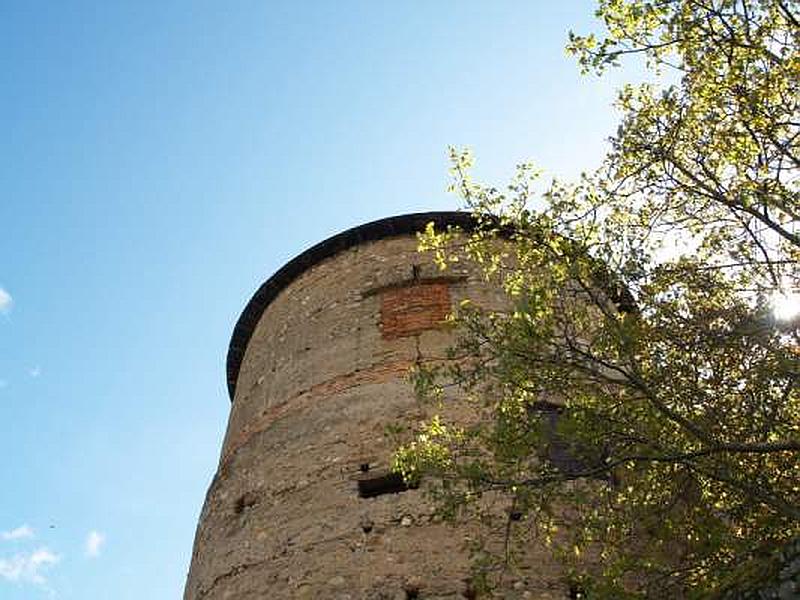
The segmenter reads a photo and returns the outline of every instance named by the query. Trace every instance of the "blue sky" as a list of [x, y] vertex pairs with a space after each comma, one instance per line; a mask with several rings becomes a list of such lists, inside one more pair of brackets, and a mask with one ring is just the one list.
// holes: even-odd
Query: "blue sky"
[[611, 105], [617, 74], [602, 80], [582, 76], [563, 50], [567, 29], [594, 29], [590, 1], [542, 2], [41, 2], [0, 2], [0, 424], [0, 599], [175, 599], [182, 594], [198, 514], [217, 460], [229, 406], [225, 388], [224, 359], [232, 326], [255, 288], [288, 259], [327, 236], [362, 222], [400, 213], [458, 208], [458, 200], [446, 193], [448, 144], [473, 148], [480, 178], [503, 183], [518, 162], [531, 159], [552, 173], [570, 177], [597, 164], [616, 121]]

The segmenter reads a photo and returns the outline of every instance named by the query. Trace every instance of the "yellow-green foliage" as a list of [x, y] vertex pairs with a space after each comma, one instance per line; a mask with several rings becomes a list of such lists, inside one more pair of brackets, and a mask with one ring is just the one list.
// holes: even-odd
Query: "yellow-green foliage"
[[[643, 56], [657, 82], [622, 88], [617, 99], [624, 116], [603, 168], [572, 184], [553, 182], [539, 199], [533, 196], [541, 174], [529, 164], [521, 165], [513, 181], [501, 189], [476, 183], [469, 174], [474, 160], [468, 151], [451, 150], [453, 189], [479, 217], [479, 228], [470, 235], [428, 229], [421, 237], [421, 247], [434, 253], [443, 270], [459, 255], [482, 265], [487, 278], [506, 289], [513, 311], [489, 314], [466, 302], [456, 313], [462, 336], [449, 364], [417, 372], [418, 392], [441, 400], [441, 385], [458, 385], [482, 417], [469, 425], [433, 420], [398, 454], [396, 466], [409, 478], [432, 477], [449, 515], [468, 514], [470, 505], [487, 492], [505, 494], [509, 507], [563, 558], [589, 597], [710, 597], [747, 572], [746, 562], [800, 535], [800, 334], [800, 319], [777, 320], [770, 305], [777, 293], [797, 293], [800, 283], [800, 3], [796, 0], [601, 0], [597, 14], [606, 27], [606, 37], [570, 35], [569, 46], [584, 71], [600, 73], [629, 56]], [[569, 521], [553, 535], [556, 521]]]

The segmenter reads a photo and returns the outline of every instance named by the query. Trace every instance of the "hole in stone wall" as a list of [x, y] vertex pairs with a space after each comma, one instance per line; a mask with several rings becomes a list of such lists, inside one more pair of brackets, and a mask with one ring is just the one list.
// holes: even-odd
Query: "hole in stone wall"
[[361, 472], [368, 472], [370, 468], [370, 464], [366, 462], [360, 464], [359, 468]]
[[358, 493], [360, 498], [370, 498], [388, 494], [393, 494], [407, 491], [409, 487], [404, 480], [401, 474], [397, 473], [387, 473], [385, 474], [362, 478], [358, 480]]
[[419, 588], [412, 585], [410, 585], [405, 588], [405, 596], [406, 600], [413, 600], [419, 598]]
[[523, 515], [520, 511], [511, 511], [509, 514], [509, 519], [512, 521], [520, 521]]
[[362, 530], [365, 534], [369, 534], [374, 528], [374, 524], [371, 518], [367, 515], [363, 515], [359, 522]]
[[257, 504], [259, 499], [258, 495], [254, 492], [248, 491], [241, 496], [237, 499], [234, 505], [234, 510], [237, 515], [242, 513], [247, 509], [252, 507]]
[[420, 266], [416, 264], [412, 265], [412, 280], [414, 281], [418, 281], [420, 277]]
[[569, 587], [568, 593], [568, 597], [573, 600], [579, 600], [585, 598], [585, 594], [583, 589], [580, 585], [575, 583], [571, 583]]
[[468, 600], [476, 600], [477, 596], [477, 592], [471, 578], [463, 579], [464, 583], [464, 588], [461, 595]]

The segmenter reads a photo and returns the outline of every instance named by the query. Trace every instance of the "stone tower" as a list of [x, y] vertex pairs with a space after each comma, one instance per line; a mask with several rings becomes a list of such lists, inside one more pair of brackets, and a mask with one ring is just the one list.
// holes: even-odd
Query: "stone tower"
[[[393, 446], [384, 433], [387, 425], [422, 414], [405, 375], [419, 359], [441, 356], [454, 339], [444, 320], [454, 304], [466, 297], [490, 307], [503, 303], [501, 291], [487, 287], [476, 268], [460, 263], [444, 273], [418, 255], [416, 235], [428, 222], [472, 228], [472, 220], [467, 213], [446, 212], [403, 215], [362, 225], [329, 238], [296, 257], [265, 282], [248, 303], [233, 332], [227, 360], [228, 385], [232, 406], [218, 469], [208, 491], [196, 535], [184, 600], [250, 600], [276, 598], [352, 599], [469, 598], [467, 531], [438, 522], [421, 490], [409, 490], [388, 469]], [[506, 598], [565, 598], [555, 567], [541, 555], [528, 579], [515, 581]]]

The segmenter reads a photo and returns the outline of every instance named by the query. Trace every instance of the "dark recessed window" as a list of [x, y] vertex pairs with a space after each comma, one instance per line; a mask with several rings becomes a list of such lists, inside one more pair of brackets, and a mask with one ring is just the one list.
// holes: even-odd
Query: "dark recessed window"
[[571, 439], [559, 432], [559, 422], [565, 417], [566, 408], [560, 406], [543, 403], [537, 407], [534, 413], [540, 420], [543, 430], [546, 444], [544, 448], [543, 456], [556, 469], [563, 475], [570, 478], [589, 477], [605, 480], [609, 480], [610, 476], [603, 468], [608, 453], [606, 448], [592, 447], [575, 439]]
[[394, 494], [406, 491], [410, 488], [404, 480], [401, 474], [392, 472], [384, 474], [363, 477], [358, 480], [358, 493], [360, 498], [370, 498], [388, 494]]

